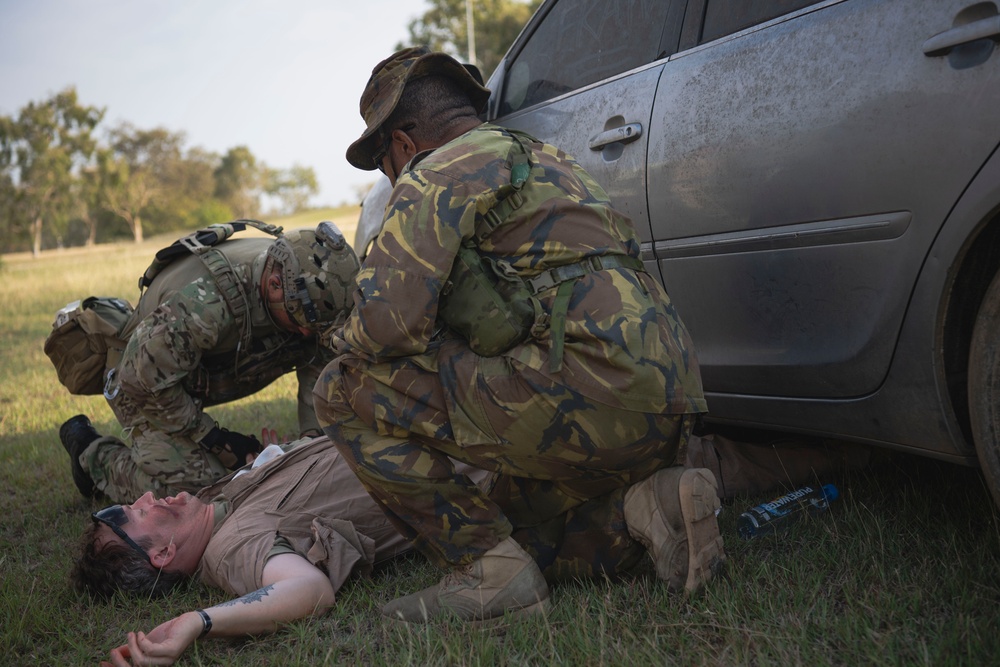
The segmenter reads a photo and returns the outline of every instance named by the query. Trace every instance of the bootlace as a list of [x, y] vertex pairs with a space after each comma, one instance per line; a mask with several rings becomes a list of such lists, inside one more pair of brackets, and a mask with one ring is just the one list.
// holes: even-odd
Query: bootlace
[[476, 579], [474, 570], [475, 562], [464, 566], [459, 566], [454, 568], [446, 574], [441, 583], [441, 588], [449, 588], [458, 585], [467, 585], [471, 580]]

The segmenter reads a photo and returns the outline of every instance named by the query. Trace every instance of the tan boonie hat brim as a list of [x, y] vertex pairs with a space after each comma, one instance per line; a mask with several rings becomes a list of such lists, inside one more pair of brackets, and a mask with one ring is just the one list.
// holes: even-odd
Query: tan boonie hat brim
[[441, 52], [431, 52], [427, 47], [411, 47], [398, 52], [376, 65], [361, 97], [360, 110], [367, 127], [361, 137], [349, 146], [346, 156], [349, 163], [359, 169], [369, 171], [377, 169], [371, 158], [377, 147], [378, 130], [393, 112], [398, 103], [407, 82], [425, 76], [433, 74], [448, 76], [460, 84], [468, 93], [477, 113], [481, 113], [488, 102], [490, 91], [478, 82], [466, 67], [450, 56]]

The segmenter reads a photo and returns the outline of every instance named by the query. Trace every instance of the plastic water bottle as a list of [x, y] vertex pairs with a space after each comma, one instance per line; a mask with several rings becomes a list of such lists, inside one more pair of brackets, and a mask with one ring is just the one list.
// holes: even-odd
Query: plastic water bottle
[[836, 500], [839, 496], [837, 488], [830, 483], [818, 488], [807, 486], [770, 501], [754, 507], [742, 513], [737, 519], [737, 534], [745, 540], [782, 529], [793, 523], [806, 512], [818, 513], [828, 509], [830, 501]]

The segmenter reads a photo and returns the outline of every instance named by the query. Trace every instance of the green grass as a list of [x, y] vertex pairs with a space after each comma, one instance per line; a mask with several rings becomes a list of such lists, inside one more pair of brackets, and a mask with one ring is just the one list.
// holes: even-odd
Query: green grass
[[[178, 663], [186, 665], [494, 665], [983, 665], [1000, 663], [1000, 520], [977, 471], [900, 455], [881, 457], [870, 469], [824, 480], [837, 483], [843, 494], [830, 511], [784, 533], [747, 542], [737, 539], [734, 519], [743, 508], [767, 497], [740, 498], [725, 505], [720, 521], [729, 556], [727, 575], [694, 600], [668, 595], [647, 566], [620, 581], [591, 581], [553, 586], [550, 615], [481, 630], [451, 622], [411, 629], [381, 622], [378, 608], [393, 597], [434, 583], [441, 576], [416, 554], [393, 561], [368, 580], [351, 581], [341, 592], [335, 609], [321, 618], [301, 621], [274, 635], [243, 640], [210, 640], [194, 646]], [[131, 630], [147, 630], [181, 612], [223, 601], [222, 593], [194, 584], [177, 596], [161, 601], [118, 600], [94, 605], [68, 587], [67, 577], [78, 536], [97, 504], [78, 496], [56, 431], [63, 420], [82, 411], [105, 433], [117, 428], [102, 398], [70, 396], [59, 383], [41, 348], [55, 310], [71, 300], [97, 294], [137, 298], [136, 279], [164, 238], [138, 245], [121, 244], [84, 251], [50, 252], [38, 260], [8, 255], [0, 269], [0, 664], [94, 665]], [[258, 395], [212, 410], [222, 422], [251, 431], [265, 423], [287, 433], [295, 422], [294, 381], [287, 377]], [[276, 221], [290, 228], [330, 218], [352, 239], [351, 212], [317, 212], [297, 221]]]

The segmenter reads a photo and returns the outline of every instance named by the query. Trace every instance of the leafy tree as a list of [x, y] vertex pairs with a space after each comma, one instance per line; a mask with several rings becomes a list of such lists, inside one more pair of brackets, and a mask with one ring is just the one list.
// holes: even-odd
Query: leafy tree
[[142, 219], [147, 210], [164, 197], [171, 164], [181, 159], [184, 133], [173, 133], [163, 128], [148, 130], [137, 129], [129, 123], [123, 122], [109, 132], [110, 150], [104, 154], [101, 164], [104, 206], [125, 221], [136, 243], [141, 243], [144, 237]]
[[257, 215], [260, 207], [259, 198], [263, 179], [262, 170], [258, 167], [256, 159], [247, 146], [238, 146], [230, 149], [222, 158], [221, 163], [215, 170], [215, 196], [232, 210], [240, 218], [251, 218]]
[[33, 255], [38, 256], [42, 248], [43, 230], [46, 221], [56, 225], [66, 222], [73, 207], [73, 184], [79, 170], [92, 159], [97, 146], [92, 132], [105, 114], [104, 109], [80, 105], [75, 88], [70, 87], [43, 102], [30, 103], [21, 110], [16, 119], [5, 117], [0, 120], [0, 173], [4, 173], [13, 189], [13, 209], [20, 222], [28, 225]]
[[[86, 231], [85, 247], [93, 246], [96, 241], [99, 215], [101, 208], [102, 185], [100, 168], [95, 165], [90, 165], [82, 170], [79, 177], [72, 185], [75, 216], [83, 223]], [[99, 156], [98, 163], [103, 160]]]
[[448, 52], [463, 62], [468, 60], [468, 26], [466, 2], [471, 2], [474, 28], [475, 62], [486, 78], [493, 72], [505, 53], [537, 7], [541, 4], [541, 0], [430, 0], [431, 8], [408, 25], [410, 40], [409, 45], [427, 45], [433, 49]]
[[211, 198], [201, 203], [196, 209], [192, 211], [192, 219], [194, 224], [189, 226], [200, 228], [212, 224], [233, 220], [238, 216], [235, 216], [229, 207], [217, 199]]
[[[4, 239], [3, 250], [8, 251], [17, 249], [16, 238], [23, 235], [23, 231], [17, 212], [18, 200], [17, 189], [8, 170], [0, 170], [0, 234]], [[5, 119], [0, 117], [0, 125]]]
[[161, 177], [162, 195], [150, 206], [146, 217], [154, 228], [160, 231], [187, 229], [204, 225], [203, 218], [207, 210], [224, 211], [219, 218], [209, 219], [208, 223], [223, 222], [233, 218], [229, 207], [215, 198], [216, 181], [214, 173], [220, 162], [219, 155], [199, 147], [195, 147], [164, 162]]
[[289, 170], [269, 169], [264, 170], [265, 194], [277, 198], [282, 202], [281, 213], [288, 215], [307, 209], [308, 199], [318, 193], [318, 183], [315, 172], [311, 167], [305, 167], [295, 164]]
[[104, 114], [104, 110], [81, 106], [72, 87], [43, 103], [27, 105], [16, 118], [0, 115], [0, 229], [4, 250], [32, 248], [37, 255], [46, 243], [93, 244], [104, 238], [130, 234], [138, 244], [149, 230], [168, 231], [258, 215], [262, 192], [277, 198], [290, 214], [304, 209], [319, 189], [314, 169], [295, 164], [289, 169], [270, 169], [258, 161], [246, 146], [233, 147], [223, 157], [198, 147], [184, 150], [184, 135], [161, 128], [142, 130], [125, 121], [106, 132], [106, 141], [99, 145], [92, 133]]
[[124, 158], [109, 156], [102, 165], [104, 181], [103, 199], [105, 207], [126, 222], [136, 244], [143, 242], [144, 237], [142, 223], [142, 211], [151, 202], [158, 192], [151, 175], [140, 170], [133, 172]]

